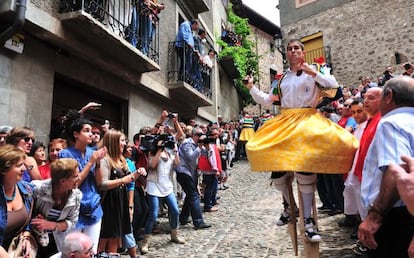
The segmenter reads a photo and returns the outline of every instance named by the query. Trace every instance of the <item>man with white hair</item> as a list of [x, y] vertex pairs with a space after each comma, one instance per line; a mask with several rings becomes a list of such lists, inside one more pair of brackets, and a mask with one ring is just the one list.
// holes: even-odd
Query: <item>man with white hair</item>
[[67, 235], [63, 244], [62, 248], [62, 252], [55, 254], [49, 258], [85, 258], [92, 257], [94, 254], [93, 248], [93, 244], [90, 238], [86, 234], [79, 232], [72, 232]]

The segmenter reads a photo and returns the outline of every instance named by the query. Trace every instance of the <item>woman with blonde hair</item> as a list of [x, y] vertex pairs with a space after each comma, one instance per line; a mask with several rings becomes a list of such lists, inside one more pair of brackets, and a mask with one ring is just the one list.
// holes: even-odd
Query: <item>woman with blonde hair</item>
[[97, 186], [101, 192], [103, 214], [102, 223], [98, 252], [116, 253], [122, 236], [131, 232], [131, 225], [129, 209], [133, 210], [133, 202], [128, 195], [126, 184], [133, 182], [139, 174], [145, 175], [145, 169], [139, 168], [135, 174], [130, 172], [125, 158], [122, 154], [126, 143], [125, 135], [121, 132], [117, 130], [111, 129], [103, 136], [102, 144], [107, 150], [106, 156], [100, 160], [99, 166], [96, 172], [96, 176]]
[[79, 181], [79, 170], [77, 161], [70, 158], [63, 158], [55, 161], [50, 164], [51, 172], [51, 179], [43, 180], [36, 180], [32, 181], [34, 187], [34, 195], [36, 202], [34, 213], [34, 217], [31, 222], [32, 228], [35, 228], [39, 235], [45, 237], [44, 234], [48, 234], [45, 241], [50, 240], [47, 242], [40, 242], [38, 257], [48, 257], [62, 250], [63, 242], [67, 232], [75, 227], [78, 220], [80, 204], [82, 197], [81, 191], [77, 189]]
[[23, 174], [26, 168], [24, 163], [26, 156], [25, 152], [19, 148], [9, 144], [7, 144], [0, 147], [0, 215], [0, 249], [5, 249], [7, 250], [13, 238], [18, 235], [24, 238], [23, 243], [27, 255], [32, 251], [30, 237], [31, 239], [31, 234], [29, 230], [28, 223], [30, 218], [34, 200], [33, 197], [33, 189], [30, 184], [22, 180]]

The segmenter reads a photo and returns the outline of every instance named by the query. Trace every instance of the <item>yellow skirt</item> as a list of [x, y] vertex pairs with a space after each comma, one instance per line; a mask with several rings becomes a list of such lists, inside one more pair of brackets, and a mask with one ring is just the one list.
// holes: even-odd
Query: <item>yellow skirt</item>
[[241, 132], [239, 137], [239, 141], [249, 141], [255, 134], [255, 132], [253, 128], [243, 128]]
[[351, 168], [355, 152], [358, 146], [358, 141], [353, 135], [338, 125], [317, 113], [316, 109], [306, 108], [299, 109], [290, 109], [282, 110], [281, 114], [266, 122], [255, 134], [253, 138], [249, 140], [246, 146], [247, 155], [252, 171], [277, 171], [300, 172], [307, 172], [333, 174], [347, 173]]

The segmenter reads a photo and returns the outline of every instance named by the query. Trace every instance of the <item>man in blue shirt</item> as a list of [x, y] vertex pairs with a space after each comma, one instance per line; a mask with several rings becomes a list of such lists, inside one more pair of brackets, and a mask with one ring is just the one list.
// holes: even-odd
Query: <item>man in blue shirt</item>
[[193, 31], [198, 31], [199, 27], [199, 21], [195, 19], [189, 21], [185, 21], [180, 24], [178, 34], [177, 32], [175, 45], [179, 61], [179, 80], [190, 82], [191, 78], [192, 56], [194, 48], [194, 44]]
[[414, 245], [414, 224], [412, 218], [397, 192], [396, 179], [390, 168], [391, 163], [401, 164], [401, 155], [414, 156], [414, 79], [407, 76], [400, 76], [390, 79], [384, 86], [381, 100], [380, 109], [383, 116], [378, 125], [373, 141], [369, 148], [364, 165], [361, 187], [361, 195], [364, 206], [368, 209], [368, 215], [359, 227], [358, 237], [364, 246], [372, 250], [371, 257], [409, 257], [409, 251], [411, 258]]
[[196, 229], [201, 229], [211, 227], [211, 225], [204, 222], [201, 212], [200, 203], [197, 187], [198, 180], [197, 179], [197, 169], [198, 159], [201, 153], [202, 143], [198, 143], [200, 138], [205, 136], [200, 128], [197, 127], [192, 130], [191, 137], [186, 138], [179, 148], [179, 152], [180, 164], [176, 167], [177, 179], [186, 195], [183, 207], [179, 217], [180, 224], [184, 225], [190, 222], [189, 219], [191, 213], [193, 224]]

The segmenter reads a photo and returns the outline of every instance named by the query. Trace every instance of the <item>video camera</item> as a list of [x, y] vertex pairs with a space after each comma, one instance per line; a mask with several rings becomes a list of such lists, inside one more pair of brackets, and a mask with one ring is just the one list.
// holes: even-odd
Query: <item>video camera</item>
[[203, 139], [199, 139], [198, 142], [199, 143], [207, 144], [212, 143], [216, 143], [216, 139], [211, 137], [207, 137]]
[[[176, 143], [174, 137], [170, 135], [166, 134], [158, 134], [156, 135], [146, 135], [141, 139], [140, 150], [144, 151], [148, 151], [155, 152], [157, 149], [162, 148], [168, 148], [173, 149]], [[160, 145], [158, 143], [161, 141]]]

